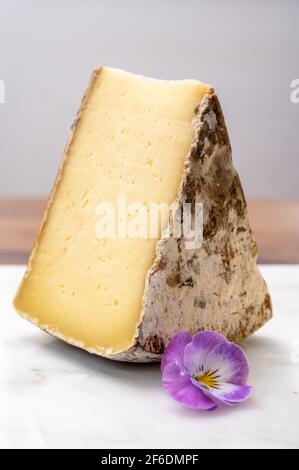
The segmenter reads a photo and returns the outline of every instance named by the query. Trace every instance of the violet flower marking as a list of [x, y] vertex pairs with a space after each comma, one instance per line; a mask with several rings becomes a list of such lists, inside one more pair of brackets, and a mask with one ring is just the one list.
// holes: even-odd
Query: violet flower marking
[[252, 388], [246, 384], [249, 372], [248, 362], [244, 352], [238, 345], [230, 342], [222, 335], [214, 331], [206, 331], [198, 333], [192, 337], [189, 333], [181, 332], [175, 335], [168, 346], [164, 354], [161, 365], [163, 386], [173, 398], [181, 403], [193, 408], [209, 410], [216, 408], [218, 404], [231, 405], [244, 401], [250, 395]]

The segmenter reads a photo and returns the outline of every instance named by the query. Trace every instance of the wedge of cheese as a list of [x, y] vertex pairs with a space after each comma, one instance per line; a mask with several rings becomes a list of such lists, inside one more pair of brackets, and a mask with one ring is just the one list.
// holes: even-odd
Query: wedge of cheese
[[[271, 302], [266, 286], [256, 266], [256, 245], [248, 223], [245, 201], [238, 176], [232, 164], [229, 140], [219, 102], [212, 88], [196, 80], [168, 81], [151, 79], [102, 66], [94, 72], [75, 121], [58, 176], [26, 274], [14, 301], [17, 312], [48, 332], [87, 351], [118, 360], [141, 361], [158, 360], [167, 344], [176, 332], [183, 330], [193, 333], [207, 328], [219, 331], [232, 340], [238, 341], [255, 331], [271, 316]], [[176, 203], [177, 208], [200, 201], [203, 205], [203, 241], [200, 247], [188, 248], [183, 232], [180, 237], [174, 236], [174, 219], [160, 221], [160, 232], [151, 237], [148, 230], [142, 235], [127, 232], [119, 215], [120, 201], [128, 207], [146, 207], [143, 213], [147, 219], [151, 205]], [[104, 206], [116, 208], [114, 225], [103, 237], [100, 214]], [[127, 224], [134, 224], [134, 213], [126, 212]], [[161, 238], [161, 229], [167, 229], [168, 236]]]

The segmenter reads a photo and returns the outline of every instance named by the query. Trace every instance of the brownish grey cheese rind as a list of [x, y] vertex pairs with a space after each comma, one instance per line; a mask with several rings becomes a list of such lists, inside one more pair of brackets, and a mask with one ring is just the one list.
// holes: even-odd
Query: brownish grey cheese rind
[[[143, 311], [135, 346], [127, 351], [109, 356], [110, 359], [141, 362], [160, 360], [162, 354], [172, 337], [179, 331], [187, 331], [192, 334], [204, 330], [215, 330], [223, 334], [231, 341], [238, 342], [255, 332], [259, 328], [272, 316], [271, 300], [265, 283], [256, 264], [257, 254], [256, 243], [248, 219], [246, 203], [238, 174], [233, 166], [230, 143], [222, 111], [217, 96], [213, 93], [206, 95], [196, 110], [193, 120], [194, 138], [193, 144], [185, 162], [185, 169], [176, 202], [181, 206], [185, 203], [203, 202], [204, 216], [203, 242], [201, 248], [186, 250], [184, 237], [177, 239], [172, 236], [160, 240], [157, 245], [155, 260], [147, 276], [143, 300]], [[173, 225], [170, 221], [169, 233], [173, 234]]]

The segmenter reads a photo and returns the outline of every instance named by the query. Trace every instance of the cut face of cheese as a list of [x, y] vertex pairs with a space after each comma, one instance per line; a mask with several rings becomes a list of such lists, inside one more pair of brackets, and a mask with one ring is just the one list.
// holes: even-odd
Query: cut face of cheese
[[96, 232], [98, 219], [97, 208], [102, 202], [117, 206], [120, 194], [125, 196], [127, 204], [139, 202], [147, 206], [154, 202], [170, 204], [176, 199], [184, 169], [184, 163], [194, 137], [194, 131], [191, 124], [195, 108], [206, 94], [213, 93], [209, 86], [195, 80], [167, 81], [150, 79], [117, 70], [104, 67], [95, 72], [84, 99], [66, 150], [65, 156], [27, 272], [15, 299], [15, 306], [19, 313], [49, 332], [83, 348], [104, 355], [117, 353], [128, 350], [136, 344], [143, 306], [143, 298], [147, 274], [155, 259], [157, 239], [125, 238], [98, 238]]

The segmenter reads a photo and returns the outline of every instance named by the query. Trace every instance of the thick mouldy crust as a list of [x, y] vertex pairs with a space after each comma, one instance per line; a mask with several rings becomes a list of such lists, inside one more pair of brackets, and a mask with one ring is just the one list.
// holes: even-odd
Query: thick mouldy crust
[[[155, 260], [147, 276], [143, 301], [143, 309], [136, 345], [127, 351], [107, 357], [118, 360], [144, 362], [158, 360], [171, 339], [178, 331], [188, 331], [192, 334], [204, 330], [215, 330], [223, 334], [231, 341], [238, 342], [253, 333], [272, 316], [271, 300], [265, 283], [256, 265], [257, 253], [255, 240], [248, 221], [247, 208], [239, 177], [232, 163], [231, 149], [222, 111], [217, 96], [212, 93], [205, 96], [195, 111], [193, 122], [194, 142], [186, 159], [184, 173], [177, 199], [178, 204], [199, 202], [203, 202], [204, 218], [203, 243], [200, 249], [185, 249], [185, 239], [172, 237], [160, 240], [157, 244]], [[172, 232], [172, 223], [170, 222], [170, 235]]]

